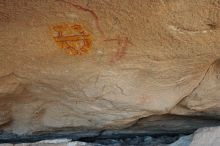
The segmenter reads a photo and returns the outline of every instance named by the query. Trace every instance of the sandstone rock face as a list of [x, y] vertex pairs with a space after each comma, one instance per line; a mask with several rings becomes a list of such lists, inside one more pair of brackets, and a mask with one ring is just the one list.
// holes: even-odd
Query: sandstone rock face
[[185, 113], [180, 111], [184, 110], [182, 111], [186, 110], [186, 115], [188, 112], [188, 110], [196, 112], [202, 112], [207, 114], [205, 115], [215, 115], [219, 116], [219, 108], [220, 110], [219, 97], [220, 93], [219, 92], [219, 88], [220, 86], [218, 82], [219, 70], [219, 65], [220, 63], [218, 59], [217, 61], [213, 63], [207, 71], [206, 74], [203, 79], [200, 83], [198, 87], [194, 89], [194, 91], [188, 96], [181, 101], [172, 111], [174, 113], [178, 114], [183, 114]]
[[205, 115], [219, 117], [220, 113], [220, 83], [219, 79], [220, 49], [220, 33], [219, 29], [220, 23], [220, 4], [218, 0], [192, 0], [137, 0], [78, 0], [74, 1], [68, 0], [47, 0], [43, 1], [27, 0], [12, 0], [8, 1], [2, 0], [0, 4], [0, 114], [0, 128], [2, 133], [26, 134], [37, 133], [41, 131], [92, 129], [100, 129], [123, 128], [129, 126], [140, 118], [168, 113], [184, 115]]

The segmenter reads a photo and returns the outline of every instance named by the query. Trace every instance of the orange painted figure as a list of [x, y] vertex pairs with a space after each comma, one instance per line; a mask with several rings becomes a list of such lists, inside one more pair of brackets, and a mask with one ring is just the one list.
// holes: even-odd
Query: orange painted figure
[[87, 53], [91, 50], [92, 42], [92, 38], [90, 34], [86, 31], [84, 29], [82, 25], [78, 24], [72, 24], [74, 25], [66, 24], [59, 24], [61, 25], [56, 25], [52, 26], [52, 30], [56, 32], [56, 36], [53, 37], [58, 46], [66, 51], [68, 54], [73, 55], [82, 55]]

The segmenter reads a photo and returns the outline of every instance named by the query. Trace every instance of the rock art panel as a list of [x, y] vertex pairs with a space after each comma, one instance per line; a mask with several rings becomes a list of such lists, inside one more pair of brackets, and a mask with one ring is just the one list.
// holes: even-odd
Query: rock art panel
[[194, 1], [190, 0], [162, 0], [158, 1], [152, 0], [94, 0], [90, 1], [84, 0], [47, 0], [43, 1], [29, 0], [11, 0], [9, 1], [0, 1], [0, 40], [0, 122], [3, 133], [25, 134], [29, 133], [73, 129], [79, 130], [92, 128], [97, 129], [118, 128], [127, 127], [139, 119], [145, 117], [169, 113], [180, 114], [181, 110], [174, 110], [177, 106], [187, 109], [186, 116], [190, 113], [213, 116], [219, 116], [219, 63], [215, 61], [220, 58], [219, 3], [215, 0]]
[[84, 27], [80, 24], [57, 24], [59, 25], [55, 25], [51, 26], [52, 31], [56, 32], [55, 36], [53, 38], [56, 43], [60, 48], [65, 50], [65, 52], [73, 56], [78, 55], [88, 54], [89, 52], [92, 48], [92, 37], [90, 33], [86, 31]]

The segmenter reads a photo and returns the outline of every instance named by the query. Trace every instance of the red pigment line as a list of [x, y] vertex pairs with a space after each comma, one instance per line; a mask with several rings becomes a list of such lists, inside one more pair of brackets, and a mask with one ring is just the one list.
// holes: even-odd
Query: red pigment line
[[118, 43], [118, 44], [122, 47], [118, 49], [116, 53], [116, 59], [118, 60], [125, 55], [128, 44], [128, 40], [126, 37], [126, 39], [122, 41], [121, 39]]
[[94, 17], [96, 24], [97, 28], [103, 37], [105, 38], [105, 35], [103, 30], [101, 29], [99, 19], [96, 13], [92, 10], [84, 7], [71, 2], [70, 2], [63, 0], [58, 0], [56, 1], [60, 1], [68, 4], [71, 5], [76, 8], [83, 11], [88, 12]]
[[[119, 39], [118, 40], [119, 49], [118, 47], [116, 54], [113, 56], [112, 55], [111, 63], [114, 63], [122, 58], [126, 53], [126, 52], [129, 42], [128, 38], [126, 37], [127, 38]], [[114, 40], [116, 39], [111, 39]]]

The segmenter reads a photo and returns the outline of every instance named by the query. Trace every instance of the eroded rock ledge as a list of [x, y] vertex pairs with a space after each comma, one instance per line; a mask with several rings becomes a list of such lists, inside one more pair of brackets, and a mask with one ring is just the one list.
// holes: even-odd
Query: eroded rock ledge
[[95, 129], [70, 129], [72, 128], [61, 129], [54, 131], [39, 131], [35, 133], [32, 133], [28, 135], [18, 135], [7, 133], [2, 132], [0, 136], [0, 143], [11, 143], [34, 142], [44, 140], [62, 138], [72, 139], [70, 140], [76, 141], [76, 140], [89, 142], [100, 139], [116, 139], [129, 137], [142, 136], [147, 136], [145, 135], [154, 136], [159, 136], [163, 135], [168, 136], [175, 136], [191, 134], [192, 133], [199, 128], [205, 127], [216, 126], [220, 126], [220, 119], [215, 119], [211, 117], [191, 116], [184, 116], [166, 115], [161, 116], [151, 116], [147, 118], [143, 118], [139, 120], [131, 126], [123, 129], [117, 129], [113, 130], [109, 129], [103, 129], [99, 130]]
[[185, 136], [181, 136], [178, 140], [174, 140], [178, 138], [166, 137], [161, 137], [153, 138], [150, 136], [146, 136], [143, 138], [139, 137], [123, 139], [112, 139], [101, 141], [96, 141], [92, 143], [88, 143], [76, 141], [71, 141], [71, 139], [58, 139], [41, 141], [36, 143], [32, 143], [14, 144], [16, 145], [10, 144], [0, 144], [0, 146], [51, 146], [114, 146], [133, 145], [137, 145], [158, 146], [162, 146], [160, 145], [167, 146], [199, 146], [203, 145], [208, 146], [219, 146], [220, 142], [219, 137], [220, 129], [219, 125], [218, 127], [211, 127], [201, 128], [197, 130], [197, 131], [190, 135]]

